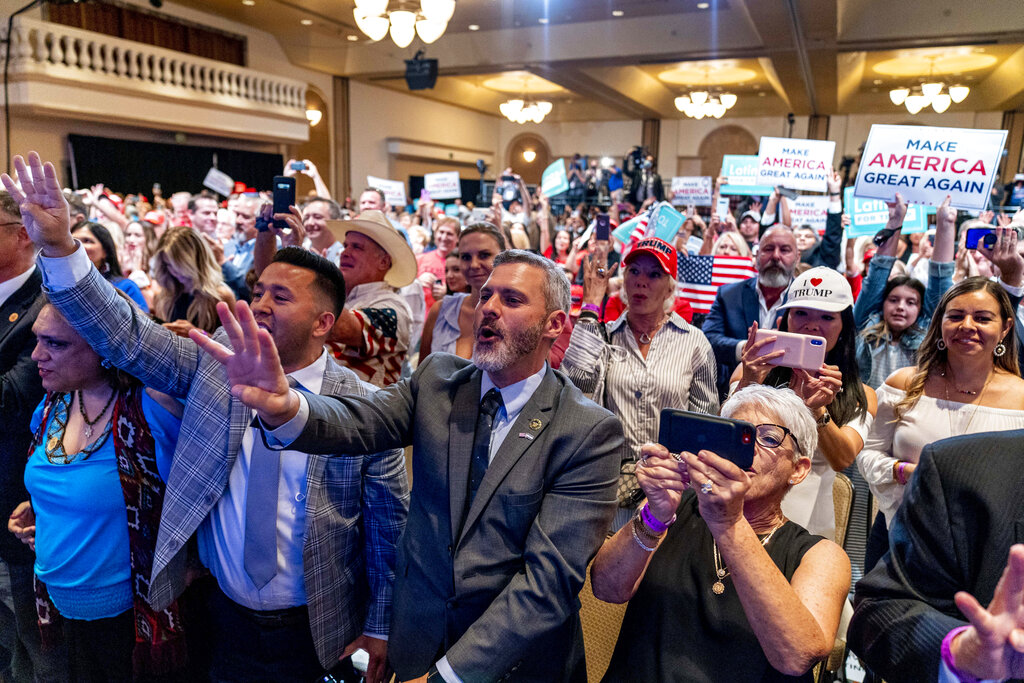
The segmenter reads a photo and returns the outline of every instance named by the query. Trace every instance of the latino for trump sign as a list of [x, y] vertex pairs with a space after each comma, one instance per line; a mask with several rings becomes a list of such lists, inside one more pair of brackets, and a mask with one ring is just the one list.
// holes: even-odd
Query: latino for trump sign
[[756, 180], [759, 185], [779, 186], [792, 189], [825, 192], [827, 188], [827, 182], [834, 157], [835, 145], [834, 141], [762, 137], [760, 143], [758, 158], [758, 174]]
[[937, 206], [950, 194], [952, 207], [967, 210], [985, 210], [1007, 134], [1004, 130], [981, 130], [915, 126], [873, 125], [861, 159], [854, 194], [858, 197], [892, 201], [897, 191], [908, 202]]

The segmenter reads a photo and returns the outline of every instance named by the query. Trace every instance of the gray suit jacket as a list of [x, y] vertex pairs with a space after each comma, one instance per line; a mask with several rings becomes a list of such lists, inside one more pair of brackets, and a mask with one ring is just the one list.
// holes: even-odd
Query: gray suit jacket
[[304, 432], [290, 447], [309, 452], [367, 452], [413, 444], [414, 489], [407, 528], [400, 542], [389, 655], [400, 680], [423, 675], [443, 652], [459, 677], [468, 682], [503, 679], [552, 681], [576, 678], [585, 671], [578, 619], [578, 597], [588, 564], [605, 538], [616, 507], [615, 491], [624, 440], [619, 419], [584, 397], [564, 375], [549, 368], [539, 388], [519, 416], [490, 465], [471, 507], [465, 512], [472, 445], [480, 398], [481, 371], [462, 358], [437, 352], [426, 358], [412, 377], [366, 397], [333, 399], [308, 395], [310, 414]]
[[[137, 377], [148, 386], [184, 400], [183, 422], [167, 485], [155, 551], [149, 601], [158, 609], [166, 606], [184, 590], [185, 546], [224, 492], [252, 412], [230, 395], [225, 369], [211, 357], [200, 353], [195, 344], [157, 325], [118, 295], [94, 268], [87, 277], [72, 288], [50, 293], [51, 301], [100, 355]], [[327, 668], [336, 662], [344, 647], [362, 632], [388, 634], [396, 543], [405, 524], [408, 502], [408, 486], [402, 450], [390, 450], [359, 457], [338, 450], [340, 457], [310, 456], [307, 466], [306, 526], [303, 549], [304, 579], [312, 632], [321, 663]], [[376, 389], [358, 379], [352, 372], [329, 360], [320, 391], [333, 395], [368, 395]], [[225, 333], [220, 329], [214, 337], [228, 345]]]

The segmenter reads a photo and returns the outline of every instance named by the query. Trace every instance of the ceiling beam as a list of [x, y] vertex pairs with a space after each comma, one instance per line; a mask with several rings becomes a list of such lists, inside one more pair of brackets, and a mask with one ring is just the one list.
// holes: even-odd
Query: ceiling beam
[[549, 64], [531, 65], [527, 70], [566, 89], [637, 119], [661, 118], [662, 114], [658, 110], [624, 96], [621, 92], [600, 79], [592, 77], [576, 69], [565, 69]]

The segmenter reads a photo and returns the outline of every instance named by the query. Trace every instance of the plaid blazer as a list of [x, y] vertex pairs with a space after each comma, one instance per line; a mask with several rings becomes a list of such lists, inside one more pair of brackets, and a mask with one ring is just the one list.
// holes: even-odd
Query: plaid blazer
[[[52, 302], [102, 357], [137, 377], [148, 386], [184, 401], [183, 421], [167, 485], [149, 589], [150, 603], [158, 610], [166, 606], [184, 590], [186, 544], [224, 492], [245, 431], [251, 421], [251, 411], [230, 395], [225, 369], [188, 339], [180, 337], [156, 324], [114, 292], [114, 288], [93, 268], [87, 276], [70, 289], [48, 292]], [[335, 663], [346, 645], [362, 633], [389, 634], [396, 547], [405, 523], [410, 495], [402, 450], [394, 449], [368, 455], [310, 455], [307, 467], [306, 525], [303, 551], [304, 579], [312, 633], [321, 664], [328, 668]], [[329, 359], [321, 390], [322, 396], [367, 395], [376, 389]], [[214, 334], [220, 343], [229, 344], [223, 329]]]

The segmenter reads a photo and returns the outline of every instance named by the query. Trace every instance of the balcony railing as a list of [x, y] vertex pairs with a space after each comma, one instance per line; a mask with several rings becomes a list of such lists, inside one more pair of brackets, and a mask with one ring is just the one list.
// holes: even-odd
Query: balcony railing
[[[98, 105], [102, 106], [102, 92], [145, 97], [197, 107], [213, 108], [225, 113], [231, 110], [249, 117], [270, 118], [296, 125], [293, 131], [276, 130], [271, 134], [253, 136], [274, 139], [305, 139], [306, 86], [303, 82], [161, 48], [62, 25], [24, 17], [17, 17], [12, 34], [10, 75], [12, 83], [39, 81], [95, 90]], [[31, 105], [33, 109], [52, 108], [53, 103], [32, 101], [32, 92], [12, 93], [12, 106]], [[180, 126], [194, 129], [195, 125]]]

